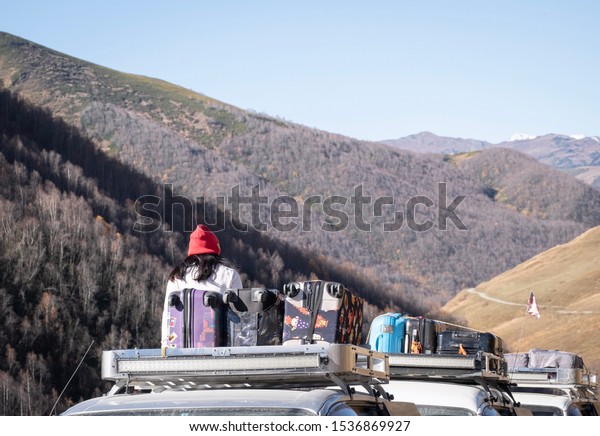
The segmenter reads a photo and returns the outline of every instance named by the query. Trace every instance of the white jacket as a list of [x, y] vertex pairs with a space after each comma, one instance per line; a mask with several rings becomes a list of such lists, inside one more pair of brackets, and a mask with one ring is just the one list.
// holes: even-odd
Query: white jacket
[[229, 267], [220, 264], [217, 265], [214, 273], [207, 280], [199, 282], [193, 279], [197, 272], [197, 267], [193, 267], [189, 268], [185, 275], [184, 279], [169, 280], [167, 284], [165, 298], [162, 323], [161, 336], [161, 348], [167, 347], [169, 313], [168, 315], [168, 300], [171, 293], [190, 288], [218, 292], [222, 294], [229, 288], [243, 288], [240, 276], [237, 271]]

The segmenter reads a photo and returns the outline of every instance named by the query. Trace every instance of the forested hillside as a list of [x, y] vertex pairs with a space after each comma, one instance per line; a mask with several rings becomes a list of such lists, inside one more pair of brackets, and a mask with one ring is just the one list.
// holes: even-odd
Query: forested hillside
[[[102, 349], [156, 343], [161, 292], [169, 268], [163, 260], [151, 254], [142, 240], [123, 233], [117, 224], [126, 224], [123, 206], [100, 190], [97, 183], [79, 167], [66, 160], [59, 152], [39, 147], [26, 132], [7, 132], [5, 111], [2, 116], [0, 167], [0, 345], [2, 356], [0, 363], [1, 415], [47, 415], [90, 343], [96, 341], [57, 409], [58, 413], [72, 402], [101, 392], [102, 385], [99, 378], [99, 358]], [[21, 122], [42, 128], [47, 139], [60, 146], [69, 141], [69, 131], [45, 130], [52, 125], [39, 118], [28, 118], [19, 113]], [[4, 92], [0, 100], [3, 108], [9, 107], [14, 115], [14, 105], [8, 105]], [[165, 246], [175, 243], [175, 238], [166, 235]]]
[[[460, 289], [486, 279], [547, 248], [568, 240], [595, 223], [597, 213], [562, 216], [521, 213], [537, 206], [536, 197], [559, 176], [553, 170], [539, 170], [537, 176], [521, 189], [517, 206], [494, 195], [505, 187], [501, 183], [490, 188], [477, 168], [461, 167], [438, 156], [422, 156], [377, 143], [370, 143], [320, 131], [269, 116], [242, 110], [197, 93], [159, 80], [121, 73], [73, 58], [10, 35], [0, 33], [0, 77], [5, 86], [31, 102], [44, 107], [87, 135], [97, 148], [158, 182], [171, 185], [174, 193], [215, 202], [231, 213], [229, 200], [237, 187], [239, 195], [249, 197], [254, 186], [267, 202], [256, 214], [265, 225], [259, 233], [312, 258], [328, 259], [330, 263], [355, 272], [369, 282], [376, 277], [384, 284], [380, 290], [384, 304], [393, 301], [388, 295], [401, 295], [419, 307], [434, 308], [446, 301]], [[570, 192], [583, 190], [586, 202], [597, 208], [599, 194], [571, 178], [560, 182], [560, 192], [550, 206], [576, 211], [585, 210], [581, 195], [572, 196]], [[295, 230], [280, 231], [272, 226], [270, 204], [283, 197], [299, 205], [298, 218], [311, 223], [310, 232], [301, 224]], [[502, 183], [512, 184], [510, 166], [502, 164], [518, 160], [520, 155], [509, 151], [493, 154]], [[453, 222], [442, 220], [443, 232], [439, 220], [443, 207], [459, 197], [464, 197], [456, 211], [468, 231], [458, 229]], [[434, 226], [428, 231], [415, 231], [407, 225], [410, 214], [415, 224], [430, 221]], [[404, 226], [394, 232], [384, 231], [384, 223], [394, 222], [401, 212]], [[249, 206], [241, 209], [241, 220], [250, 224], [253, 212]], [[430, 207], [418, 206], [410, 199], [427, 197], [434, 204]], [[326, 199], [333, 200], [333, 213], [323, 213]], [[356, 202], [357, 192], [369, 201], [360, 207]], [[445, 183], [446, 194], [441, 196], [440, 183]], [[371, 225], [367, 232], [361, 221]]]
[[[6, 358], [0, 360], [1, 415], [47, 415], [89, 345], [94, 341], [91, 351], [56, 410], [60, 412], [71, 403], [103, 392], [99, 362], [102, 349], [159, 346], [159, 329], [166, 278], [173, 265], [185, 256], [187, 237], [181, 231], [168, 231], [169, 225], [156, 232], [142, 233], [133, 230], [137, 218], [133, 205], [137, 198], [154, 192], [164, 201], [166, 210], [175, 210], [159, 185], [143, 175], [96, 149], [93, 143], [62, 121], [54, 119], [47, 111], [31, 106], [5, 90], [0, 92], [0, 251], [0, 352]], [[376, 277], [360, 276], [346, 266], [332, 263], [321, 257], [312, 257], [257, 232], [236, 233], [228, 216], [225, 230], [218, 233], [223, 246], [223, 254], [239, 266], [245, 285], [281, 288], [285, 282], [313, 277], [341, 281], [367, 299], [365, 329], [373, 315], [387, 307], [370, 305], [388, 300], [394, 309], [415, 312], [424, 310], [407, 301], [393, 287], [385, 288]], [[173, 227], [184, 228], [180, 215], [166, 217]], [[203, 202], [196, 208], [214, 207]]]

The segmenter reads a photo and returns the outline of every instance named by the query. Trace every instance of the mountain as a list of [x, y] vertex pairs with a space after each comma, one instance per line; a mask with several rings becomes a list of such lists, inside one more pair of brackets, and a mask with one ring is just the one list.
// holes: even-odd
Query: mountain
[[[357, 291], [380, 295], [377, 306], [393, 305], [421, 312], [432, 310], [451, 298], [459, 289], [479, 283], [550, 247], [569, 240], [597, 223], [600, 194], [574, 179], [548, 168], [536, 167], [536, 176], [507, 200], [494, 194], [514, 185], [509, 163], [528, 158], [513, 151], [494, 151], [491, 172], [498, 176], [491, 187], [476, 165], [461, 165], [440, 155], [420, 155], [383, 144], [356, 140], [240, 109], [164, 81], [122, 73], [67, 56], [12, 35], [0, 34], [0, 77], [5, 87], [30, 103], [44, 108], [92, 141], [99, 150], [161, 184], [182, 204], [171, 210], [173, 217], [187, 211], [188, 199], [217, 205], [210, 210], [225, 211], [257, 231], [251, 235], [266, 236], [309, 257], [315, 265], [336, 265], [363, 278], [366, 288]], [[157, 228], [188, 232], [163, 211]], [[541, 203], [537, 199], [548, 185], [559, 189]], [[194, 215], [194, 220], [215, 223], [215, 216]], [[546, 212], [539, 207], [563, 208], [569, 213]], [[248, 232], [242, 225], [238, 232], [239, 239]]]
[[501, 147], [516, 150], [529, 155], [543, 163], [572, 175], [584, 182], [595, 187], [600, 187], [600, 137], [594, 136], [551, 134], [535, 137], [524, 134], [514, 134], [511, 140], [496, 144], [470, 139], [455, 138], [438, 136], [428, 132], [424, 132], [393, 140], [385, 140], [381, 142], [403, 149], [421, 153], [432, 153], [453, 154], [474, 151], [494, 147]]
[[419, 153], [428, 153], [453, 154], [481, 150], [491, 145], [490, 143], [483, 141], [472, 139], [456, 138], [439, 136], [429, 132], [422, 132], [420, 133], [411, 135], [397, 139], [391, 139], [380, 141], [384, 143], [402, 149], [408, 150]]
[[[581, 354], [588, 368], [600, 370], [600, 342], [597, 337], [600, 326], [600, 271], [597, 260], [600, 256], [600, 227], [594, 227], [568, 243], [556, 246], [473, 288], [463, 290], [443, 307], [443, 312], [465, 322], [471, 327], [493, 332], [501, 336], [510, 351], [524, 351], [534, 348], [561, 349]], [[525, 313], [530, 290], [533, 289], [542, 317], [538, 320]]]
[[541, 162], [564, 171], [593, 186], [600, 188], [600, 138], [593, 136], [589, 137], [583, 136], [569, 136], [557, 134], [549, 134], [525, 140], [512, 141], [499, 144], [499, 146], [511, 148], [523, 152], [532, 156]]

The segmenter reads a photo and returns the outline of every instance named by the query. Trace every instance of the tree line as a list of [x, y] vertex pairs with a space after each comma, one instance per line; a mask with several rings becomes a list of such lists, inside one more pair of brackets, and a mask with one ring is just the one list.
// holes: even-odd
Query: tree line
[[[187, 235], [179, 231], [165, 231], [171, 228], [184, 228], [176, 222], [184, 216], [168, 216], [163, 231], [144, 234], [132, 230], [136, 218], [132, 205], [137, 197], [150, 192], [162, 195], [158, 186], [145, 176], [97, 150], [94, 144], [68, 125], [6, 91], [0, 91], [0, 203], [0, 352], [4, 357], [0, 362], [0, 413], [6, 415], [47, 415], [89, 345], [94, 341], [93, 348], [55, 409], [60, 412], [73, 403], [103, 393], [106, 387], [99, 377], [101, 350], [118, 348], [149, 348], [158, 346], [161, 314], [166, 276], [174, 264], [182, 259], [187, 246]], [[385, 293], [378, 277], [358, 274], [351, 265], [337, 264], [322, 256], [309, 254], [258, 232], [236, 232], [229, 222], [219, 235], [226, 256], [239, 267], [246, 286], [265, 286], [281, 288], [285, 282], [310, 278], [340, 281], [367, 299], [366, 319], [389, 307], [399, 311], [403, 303], [389, 287]], [[401, 310], [419, 310], [409, 304]]]

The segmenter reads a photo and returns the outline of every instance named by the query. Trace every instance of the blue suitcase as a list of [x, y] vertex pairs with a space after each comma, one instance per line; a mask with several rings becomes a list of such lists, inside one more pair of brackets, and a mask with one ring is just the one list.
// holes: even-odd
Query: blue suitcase
[[402, 314], [396, 313], [388, 313], [377, 316], [373, 321], [370, 326], [368, 338], [368, 342], [372, 350], [388, 353], [403, 353], [406, 329], [406, 319]]

